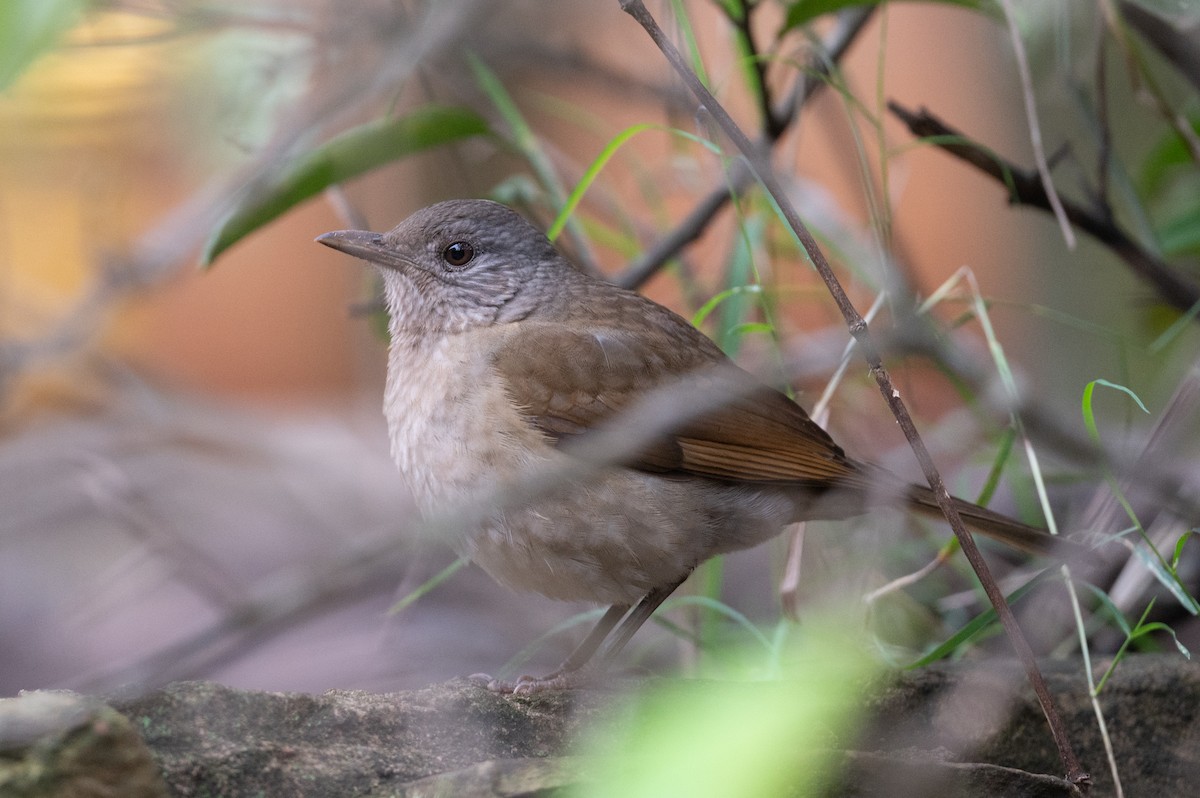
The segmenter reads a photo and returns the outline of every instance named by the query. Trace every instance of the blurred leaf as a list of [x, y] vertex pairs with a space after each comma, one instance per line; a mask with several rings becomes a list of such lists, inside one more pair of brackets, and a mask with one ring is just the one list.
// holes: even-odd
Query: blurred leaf
[[692, 317], [691, 322], [693, 326], [700, 327], [711, 313], [722, 303], [733, 297], [743, 294], [756, 294], [761, 292], [761, 286], [757, 284], [750, 284], [746, 285], [736, 285], [722, 291], [710, 298]]
[[0, 4], [0, 91], [5, 90], [25, 68], [41, 54], [56, 44], [61, 35], [73, 25], [82, 10], [84, 0], [3, 0]]
[[760, 645], [768, 651], [772, 651], [772, 645], [762, 632], [747, 616], [725, 603], [706, 595], [691, 595], [674, 598], [668, 601], [664, 606], [664, 610], [679, 606], [697, 606], [709, 610], [714, 616], [723, 617], [741, 626]]
[[330, 186], [362, 174], [374, 168], [426, 149], [460, 139], [488, 133], [490, 128], [482, 117], [465, 108], [433, 105], [421, 107], [402, 117], [377, 120], [352, 129], [332, 139], [315, 150], [300, 157], [284, 169], [273, 187], [244, 204], [226, 219], [209, 241], [202, 255], [202, 262], [206, 265], [239, 240]]
[[1186, 659], [1191, 660], [1192, 656], [1190, 650], [1179, 640], [1177, 635], [1173, 628], [1162, 622], [1152, 622], [1142, 626], [1134, 633], [1134, 639], [1142, 637], [1151, 632], [1163, 632], [1169, 635], [1172, 639], [1177, 649]]
[[1098, 430], [1092, 410], [1092, 398], [1095, 386], [1100, 385], [1124, 393], [1131, 398], [1144, 413], [1149, 413], [1147, 407], [1134, 391], [1126, 386], [1103, 379], [1097, 379], [1090, 382], [1085, 389], [1083, 404], [1085, 412], [1085, 420], [1089, 430], [1095, 442], [1100, 443]]
[[1184, 210], [1162, 226], [1158, 231], [1160, 245], [1164, 254], [1168, 256], [1175, 256], [1200, 252], [1200, 202], [1196, 202]]
[[1197, 530], [1194, 528], [1188, 530], [1177, 540], [1171, 561], [1171, 565], [1173, 569], [1177, 568], [1181, 558], [1184, 546]]
[[552, 162], [534, 131], [497, 75], [480, 59], [472, 53], [468, 53], [468, 62], [480, 87], [492, 102], [511, 132], [511, 137], [508, 141], [525, 157], [551, 201], [553, 208], [557, 211], [564, 207], [566, 193]]
[[[807, 24], [819, 16], [835, 12], [849, 7], [875, 5], [881, 4], [885, 0], [796, 0], [788, 6], [785, 22], [778, 35], [781, 36], [796, 27]], [[930, 1], [959, 6], [993, 15], [998, 14], [994, 0], [930, 0]]]
[[1180, 581], [1178, 575], [1167, 565], [1163, 561], [1156, 551], [1147, 546], [1134, 546], [1134, 554], [1153, 575], [1177, 600], [1191, 615], [1200, 615], [1200, 605]]
[[1122, 611], [1118, 608], [1107, 593], [1099, 587], [1084, 581], [1083, 586], [1091, 592], [1098, 600], [1102, 608], [1118, 626], [1123, 634], [1128, 638], [1132, 633], [1132, 628]]
[[660, 129], [659, 127], [648, 122], [627, 127], [611, 139], [593, 161], [570, 194], [553, 222], [545, 233], [549, 240], [554, 241], [562, 231], [587, 190], [599, 175], [603, 168], [622, 146], [636, 135], [647, 130]]
[[[754, 261], [755, 251], [763, 248], [766, 231], [763, 217], [759, 215], [739, 215], [741, 221], [725, 271], [724, 284], [731, 286], [759, 287], [755, 281], [757, 277]], [[720, 347], [731, 357], [736, 357], [739, 352], [742, 336], [746, 331], [743, 326], [752, 313], [762, 290], [744, 290], [730, 295], [729, 300], [720, 305], [714, 338]]]
[[797, 672], [780, 681], [749, 683], [735, 681], [698, 683], [685, 681], [661, 683], [637, 698], [635, 706], [620, 714], [619, 727], [600, 729], [593, 739], [597, 779], [582, 786], [576, 794], [590, 798], [634, 798], [666, 796], [764, 798], [768, 796], [827, 794], [840, 759], [831, 749], [830, 740], [849, 737], [859, 719], [864, 688], [879, 666], [859, 642], [847, 638], [833, 618], [821, 624], [806, 623], [806, 632], [796, 653]]
[[443, 569], [410, 592], [399, 600], [388, 609], [386, 615], [395, 615], [413, 604], [425, 595], [436, 588], [469, 563], [465, 557], [459, 557]]
[[[690, 66], [702, 83], [707, 87], [711, 86], [700, 50], [697, 38], [685, 5], [681, 0], [671, 0], [672, 10], [684, 44]], [[732, 7], [732, 3], [724, 3], [723, 7], [728, 11]]]
[[[1139, 519], [1117, 480], [1111, 472], [1106, 471], [1105, 476], [1114, 497], [1132, 522], [1145, 545], [1133, 547], [1134, 553], [1161, 584], [1174, 595], [1183, 607], [1194, 615], [1200, 615], [1200, 605], [1182, 583], [1172, 567], [1164, 560], [1147, 535]], [[1150, 413], [1141, 399], [1128, 387], [1102, 379], [1098, 379], [1087, 383], [1083, 394], [1082, 405], [1085, 426], [1091, 439], [1098, 445], [1102, 444], [1093, 406], [1093, 394], [1097, 385], [1119, 391], [1131, 397], [1143, 412]]]
[[[1163, 190], [1164, 184], [1178, 168], [1184, 167], [1190, 170], [1194, 169], [1194, 164], [1186, 144], [1180, 135], [1173, 130], [1169, 130], [1162, 135], [1160, 139], [1143, 161], [1140, 181], [1143, 192], [1148, 195], [1157, 193]], [[1200, 119], [1190, 121], [1193, 129], [1200, 135]]]
[[[961, 628], [948, 639], [920, 658], [903, 667], [910, 670], [925, 667], [952, 654], [962, 646], [998, 622], [996, 610], [990, 607]], [[1041, 572], [1028, 582], [1006, 596], [1006, 601], [1013, 606], [1039, 584], [1052, 575], [1052, 571], [1048, 569]]]
[[580, 612], [557, 624], [527, 645], [505, 664], [499, 672], [499, 678], [506, 679], [514, 677], [521, 672], [522, 667], [540, 651], [546, 646], [549, 641], [567, 631], [583, 624], [591, 626], [598, 622], [605, 612], [605, 608], [600, 607]]

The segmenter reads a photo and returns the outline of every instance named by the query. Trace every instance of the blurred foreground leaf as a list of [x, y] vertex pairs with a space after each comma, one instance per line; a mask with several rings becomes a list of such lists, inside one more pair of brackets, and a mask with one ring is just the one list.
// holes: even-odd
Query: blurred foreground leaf
[[352, 129], [334, 138], [315, 150], [300, 157], [283, 169], [276, 183], [266, 191], [251, 197], [225, 220], [208, 242], [202, 255], [202, 264], [209, 265], [224, 251], [244, 237], [330, 186], [362, 174], [374, 168], [426, 149], [460, 139], [488, 133], [490, 128], [481, 116], [465, 108], [434, 105], [425, 105], [402, 117], [377, 120]]
[[831, 624], [823, 627], [806, 624], [804, 640], [788, 659], [796, 672], [777, 682], [674, 681], [647, 691], [613, 728], [603, 729], [595, 740], [595, 773], [603, 775], [578, 793], [587, 798], [633, 798], [669, 796], [763, 798], [767, 796], [824, 794], [837, 777], [831, 744], [853, 732], [864, 704], [865, 686], [879, 666], [876, 660], [857, 642]]
[[82, 0], [1, 0], [0, 5], [0, 91], [6, 89], [23, 70], [30, 63], [45, 51], [55, 45], [62, 34], [74, 24], [83, 5]]

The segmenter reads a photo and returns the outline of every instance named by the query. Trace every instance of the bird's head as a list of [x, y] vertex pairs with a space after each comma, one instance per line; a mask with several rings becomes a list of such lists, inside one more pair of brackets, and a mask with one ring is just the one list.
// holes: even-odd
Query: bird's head
[[553, 298], [555, 284], [565, 275], [579, 276], [540, 231], [515, 212], [501, 204], [483, 200], [452, 200], [430, 206], [416, 212], [387, 233], [348, 230], [325, 233], [316, 241], [374, 264], [381, 271], [393, 335], [423, 336], [449, 333], [526, 318], [542, 303]]

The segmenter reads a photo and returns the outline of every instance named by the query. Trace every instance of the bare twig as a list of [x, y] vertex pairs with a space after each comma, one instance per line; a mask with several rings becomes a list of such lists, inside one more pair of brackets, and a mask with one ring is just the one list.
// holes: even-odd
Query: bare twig
[[1037, 666], [1034, 654], [980, 552], [952, 504], [944, 483], [909, 414], [881, 361], [873, 343], [866, 323], [848, 298], [821, 250], [796, 212], [762, 148], [752, 144], [726, 111], [697, 78], [640, 0], [621, 0], [621, 7], [642, 26], [681, 78], [743, 155], [756, 177], [776, 202], [787, 223], [798, 238], [831, 294], [867, 362], [885, 400], [895, 416], [919, 462], [939, 505], [959, 540], [965, 554], [979, 578], [1023, 664], [1047, 720], [1069, 780], [1083, 791], [1090, 785], [1090, 777], [1079, 764], [1052, 696]]
[[[1185, 313], [1200, 301], [1200, 287], [1152, 253], [1146, 250], [1111, 218], [1111, 213], [1097, 213], [1065, 198], [1063, 208], [1071, 223], [1104, 244], [1123, 260], [1137, 276], [1153, 288], [1161, 300]], [[915, 136], [932, 138], [937, 146], [989, 175], [1009, 188], [1012, 203], [1050, 210], [1050, 202], [1036, 173], [1013, 164], [944, 123], [925, 109], [915, 113], [890, 100], [887, 108], [905, 123]]]
[[1103, 21], [1098, 17], [1096, 22], [1097, 50], [1095, 67], [1096, 111], [1099, 138], [1097, 155], [1096, 194], [1098, 204], [1102, 211], [1109, 209], [1109, 181], [1112, 135], [1109, 112], [1107, 71], [1106, 67], [1108, 52]]
[[[716, 215], [732, 198], [745, 190], [752, 181], [752, 174], [739, 162], [733, 166], [731, 173], [700, 200], [686, 218], [669, 233], [643, 252], [614, 282], [622, 287], [632, 289], [639, 288], [685, 247], [700, 237]], [[772, 116], [779, 121], [778, 131], [773, 137], [768, 133], [761, 141], [762, 146], [769, 146], [783, 134], [795, 119], [801, 108], [826, 84], [825, 77], [829, 75], [871, 17], [874, 6], [850, 8], [838, 15], [838, 23], [825, 39], [822, 47], [812, 56], [801, 80]]]
[[1011, 0], [1000, 0], [1009, 32], [1022, 89], [1022, 96], [1025, 107], [1030, 136], [1030, 140], [1039, 177], [1050, 207], [1058, 223], [1068, 249], [1073, 250], [1075, 246], [1075, 238], [1059, 197], [1054, 187], [1042, 140], [1031, 76], [1024, 47], [1016, 21]]

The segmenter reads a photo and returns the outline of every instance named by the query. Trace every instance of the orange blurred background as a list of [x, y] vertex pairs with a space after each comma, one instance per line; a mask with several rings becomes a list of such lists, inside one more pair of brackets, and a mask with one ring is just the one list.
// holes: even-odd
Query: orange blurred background
[[[64, 46], [38, 61], [0, 101], [0, 259], [0, 309], [7, 334], [31, 335], [60, 320], [105, 257], [125, 251], [170, 208], [201, 186], [214, 170], [230, 168], [238, 146], [226, 104], [256, 100], [246, 86], [204, 85], [222, 77], [216, 60], [228, 56], [210, 35], [173, 30], [169, 21], [122, 11], [96, 15], [71, 32]], [[180, 389], [258, 402], [318, 402], [377, 385], [381, 348], [346, 309], [367, 296], [368, 276], [345, 259], [311, 243], [316, 234], [347, 225], [328, 204], [317, 198], [234, 247], [208, 272], [183, 262], [171, 279], [117, 309], [103, 339], [105, 350]], [[995, 75], [1001, 56], [994, 26], [975, 15], [915, 4], [899, 4], [875, 18], [845, 61], [848, 85], [861, 97], [872, 98], [878, 75], [885, 81], [882, 96], [899, 98], [909, 106], [934, 105], [939, 113], [1020, 159], [1013, 97], [996, 97], [975, 87], [1004, 85]], [[894, 237], [924, 291], [932, 290], [962, 264], [974, 267], [989, 293], [1020, 297], [1024, 218], [1004, 211], [1001, 190], [936, 151], [915, 147], [889, 163]], [[605, 86], [519, 71], [509, 86], [556, 152], [573, 164], [587, 164], [611, 135], [627, 125], [663, 118], [651, 101], [627, 102]], [[832, 91], [806, 109], [798, 131], [782, 149], [781, 164], [794, 160], [798, 175], [827, 189], [851, 223], [869, 224], [844, 102]], [[348, 191], [375, 229], [386, 229], [423, 204], [457, 194], [484, 194], [496, 167], [484, 164], [473, 182], [445, 165], [454, 154], [441, 151], [354, 181]], [[627, 74], [665, 79], [665, 65], [614, 4], [577, 4], [571, 10], [574, 28], [558, 35], [579, 37], [581, 52]], [[729, 63], [726, 25], [703, 3], [696, 26], [716, 85], [736, 83], [736, 64]], [[664, 134], [647, 133], [633, 140], [638, 159], [665, 173], [679, 144]], [[543, 94], [558, 96], [608, 125], [595, 133], [537, 110]], [[666, 186], [670, 212], [681, 215], [710, 182], [697, 177], [690, 192], [680, 179]], [[731, 229], [726, 217], [701, 243], [700, 264], [720, 262]], [[606, 190], [635, 202], [637, 187], [629, 171], [616, 164], [604, 178]], [[679, 304], [674, 279], [659, 277], [646, 289], [657, 298]], [[909, 136], [888, 121], [888, 147], [906, 145]], [[868, 160], [877, 164], [877, 143], [864, 136]], [[601, 252], [606, 268], [619, 269], [621, 257]], [[281, 49], [267, 32], [258, 34], [269, 49]], [[833, 323], [832, 311], [818, 322]]]

